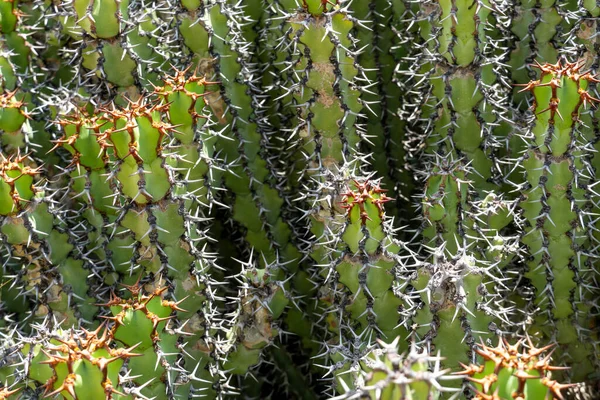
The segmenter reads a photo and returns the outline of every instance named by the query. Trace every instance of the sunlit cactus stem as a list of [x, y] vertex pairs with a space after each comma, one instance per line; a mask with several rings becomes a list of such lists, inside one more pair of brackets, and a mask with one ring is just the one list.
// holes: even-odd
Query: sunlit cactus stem
[[526, 276], [535, 292], [529, 311], [534, 313], [534, 322], [531, 328], [548, 340], [558, 343], [557, 353], [564, 365], [576, 367], [568, 371], [573, 379], [581, 380], [598, 368], [597, 331], [589, 314], [593, 307], [596, 287], [594, 265], [597, 256], [592, 252], [587, 227], [591, 220], [590, 209], [590, 185], [594, 176], [590, 163], [593, 151], [584, 134], [585, 128], [580, 123], [580, 115], [589, 104], [599, 102], [587, 90], [589, 82], [597, 82], [593, 75], [581, 71], [582, 62], [571, 63], [559, 61], [555, 64], [534, 64], [541, 72], [540, 79], [521, 85], [532, 94], [534, 102], [532, 128], [527, 134], [528, 149], [519, 163], [527, 181], [519, 187], [521, 194], [520, 207], [525, 224], [522, 240], [528, 255]]

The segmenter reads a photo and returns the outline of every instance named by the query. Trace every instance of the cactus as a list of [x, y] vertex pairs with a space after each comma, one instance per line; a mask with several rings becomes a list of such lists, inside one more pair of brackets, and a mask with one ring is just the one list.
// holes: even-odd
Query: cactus
[[414, 345], [407, 354], [398, 354], [397, 349], [400, 337], [388, 344], [378, 339], [379, 348], [373, 350], [361, 362], [359, 379], [350, 385], [343, 383], [342, 394], [330, 400], [355, 399], [375, 399], [388, 400], [395, 399], [426, 399], [435, 400], [440, 398], [443, 392], [449, 393], [454, 390], [441, 386], [444, 380], [454, 379], [447, 371], [440, 368], [440, 358], [431, 356], [425, 351], [419, 353]]
[[[403, 243], [395, 239], [390, 221], [384, 218], [384, 203], [390, 200], [376, 183], [368, 181], [362, 182], [354, 181], [342, 195], [337, 220], [328, 222], [329, 228], [330, 245], [318, 247], [325, 283], [320, 290], [323, 307], [328, 307], [325, 320], [329, 330], [335, 334], [327, 345], [327, 352], [331, 353], [330, 370], [337, 375], [343, 375], [343, 371], [357, 362], [356, 355], [368, 351], [376, 338], [407, 337], [408, 329], [403, 324], [403, 314], [410, 315], [412, 305], [404, 294], [409, 265], [414, 264], [412, 251]], [[403, 343], [399, 343], [400, 349], [407, 346]], [[355, 343], [357, 338], [361, 338], [359, 344]]]
[[[410, 47], [406, 45], [412, 32], [408, 32], [407, 16], [411, 14], [410, 6], [404, 2], [378, 1], [352, 2], [353, 17], [357, 19], [355, 36], [362, 50], [357, 57], [361, 72], [367, 80], [361, 98], [364, 108], [363, 115], [358, 122], [366, 125], [365, 146], [372, 155], [372, 169], [382, 178], [382, 186], [388, 189], [388, 195], [396, 200], [393, 206], [387, 205], [387, 214], [403, 221], [405, 216], [396, 214], [397, 210], [409, 205], [409, 194], [413, 190], [412, 176], [407, 172], [406, 155], [404, 147], [407, 136], [405, 120], [395, 117], [397, 113], [402, 112], [401, 107], [404, 87], [393, 81], [394, 70], [402, 66], [401, 60], [406, 56]], [[380, 50], [374, 53], [372, 49]]]
[[[597, 98], [598, 3], [585, 0], [70, 0], [0, 0], [0, 400], [51, 397], [72, 399], [287, 398], [597, 398], [600, 391], [598, 320], [598, 157], [598, 111], [584, 109]], [[507, 336], [532, 338], [527, 351], [503, 342], [493, 349], [491, 342]], [[554, 345], [558, 368], [549, 365], [548, 345]]]
[[[558, 59], [560, 46], [564, 45], [565, 33], [571, 29], [569, 21], [567, 2], [551, 0], [542, 2], [528, 1], [517, 1], [511, 6], [512, 16], [512, 30], [514, 37], [510, 60], [512, 81], [518, 84], [524, 84], [536, 78], [536, 69], [531, 67], [535, 61], [541, 63], [552, 62]], [[527, 108], [528, 100], [525, 95], [514, 90], [513, 96], [515, 105], [523, 111]]]
[[475, 394], [475, 399], [479, 400], [492, 399], [540, 399], [545, 398], [564, 399], [561, 391], [577, 385], [571, 384], [563, 384], [551, 379], [551, 372], [563, 369], [551, 364], [550, 355], [542, 356], [552, 345], [536, 349], [528, 337], [528, 346], [523, 345], [524, 339], [512, 345], [505, 339], [501, 339], [496, 347], [492, 347], [481, 344], [476, 351], [483, 360], [482, 364], [463, 365], [463, 371], [457, 373], [457, 375], [465, 376], [472, 384]]
[[73, 66], [73, 72], [70, 77], [77, 86], [88, 86], [91, 95], [111, 98], [120, 92], [125, 92], [133, 99], [152, 90], [152, 85], [158, 83], [160, 76], [169, 70], [170, 66], [168, 60], [171, 56], [168, 42], [163, 39], [171, 25], [169, 20], [163, 18], [169, 14], [162, 12], [160, 6], [154, 5], [154, 10], [136, 2], [113, 0], [81, 1], [75, 0], [71, 2], [64, 2], [48, 9], [46, 18], [58, 19], [61, 23], [58, 39], [64, 42], [63, 47], [70, 47], [71, 51], [62, 53], [67, 63]]
[[3, 285], [2, 291], [8, 310], [17, 314], [19, 319], [25, 320], [30, 317], [43, 317], [53, 310], [60, 319], [66, 319], [67, 323], [75, 323], [77, 319], [92, 320], [94, 312], [93, 300], [87, 295], [88, 288], [85, 280], [77, 277], [88, 275], [82, 267], [82, 262], [74, 258], [74, 248], [64, 223], [55, 214], [61, 212], [56, 209], [55, 202], [50, 196], [44, 197], [45, 191], [34, 184], [34, 177], [40, 173], [29, 157], [17, 156], [6, 159], [1, 155], [0, 164], [0, 180], [2, 187], [2, 206], [0, 230], [4, 246], [2, 250], [3, 268], [1, 276], [5, 279], [11, 279], [10, 284]]
[[[560, 353], [568, 354], [579, 367], [572, 372], [577, 380], [594, 371], [597, 360], [593, 346], [597, 339], [593, 324], [588, 315], [593, 304], [594, 271], [591, 265], [594, 257], [587, 254], [586, 249], [590, 246], [585, 228], [589, 215], [587, 200], [588, 175], [590, 152], [583, 143], [585, 136], [580, 129], [578, 116], [586, 105], [597, 100], [586, 91], [588, 83], [595, 79], [589, 74], [581, 73], [581, 63], [536, 64], [541, 72], [540, 79], [526, 84], [524, 90], [529, 91], [534, 95], [535, 118], [529, 138], [529, 148], [522, 161], [527, 183], [521, 187], [522, 199], [519, 206], [523, 211], [523, 218], [527, 221], [522, 238], [522, 243], [527, 246], [529, 256], [526, 275], [535, 291], [534, 305], [538, 310], [534, 325], [545, 337], [558, 343]], [[578, 282], [590, 282], [575, 290]]]

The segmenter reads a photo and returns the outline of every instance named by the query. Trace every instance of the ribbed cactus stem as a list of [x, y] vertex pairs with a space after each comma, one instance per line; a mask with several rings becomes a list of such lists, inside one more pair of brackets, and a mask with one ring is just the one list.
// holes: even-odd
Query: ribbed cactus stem
[[[126, 92], [130, 98], [135, 99], [151, 90], [153, 84], [158, 84], [160, 75], [166, 72], [171, 67], [168, 60], [171, 56], [177, 61], [178, 55], [172, 53], [168, 43], [164, 39], [170, 28], [172, 16], [161, 9], [169, 2], [158, 2], [152, 6], [137, 4], [129, 0], [74, 0], [56, 5], [48, 17], [60, 18], [62, 25], [62, 36], [68, 37], [65, 42], [73, 47], [73, 51], [62, 56], [70, 58], [69, 62], [74, 68], [73, 80], [79, 85], [88, 86], [91, 94], [111, 99], [119, 92]], [[87, 80], [81, 79], [85, 75]]]
[[200, 122], [203, 116], [203, 79], [177, 83], [177, 77], [172, 77], [161, 87], [154, 88], [161, 101], [152, 103], [144, 97], [124, 108], [113, 105], [90, 116], [80, 113], [61, 120], [64, 136], [56, 144], [71, 152], [72, 160], [68, 171], [72, 179], [68, 196], [79, 203], [79, 223], [89, 228], [88, 236], [79, 245], [86, 256], [85, 260], [96, 273], [97, 280], [94, 294], [102, 299], [102, 293], [119, 283], [134, 284], [137, 278], [156, 280], [162, 278], [169, 282], [171, 295], [176, 300], [188, 299], [190, 307], [176, 311], [178, 329], [185, 334], [190, 345], [182, 357], [186, 366], [201, 365], [199, 374], [208, 382], [214, 381], [208, 371], [217, 367], [214, 337], [217, 329], [216, 304], [219, 300], [214, 292], [215, 278], [219, 269], [207, 244], [205, 212], [211, 202], [210, 194], [211, 152], [209, 140], [203, 148], [199, 138], [205, 139], [208, 133]]
[[[567, 2], [553, 0], [541, 1], [520, 0], [513, 3], [512, 29], [514, 40], [509, 63], [511, 67], [511, 74], [513, 82], [520, 84], [524, 84], [537, 77], [537, 71], [530, 66], [536, 61], [541, 63], [552, 62], [559, 58], [559, 47], [566, 37], [564, 33], [569, 31], [568, 20], [561, 16], [567, 13], [563, 9]], [[513, 103], [523, 111], [527, 108], [527, 97], [516, 89], [513, 94]]]
[[423, 257], [429, 255], [418, 268], [418, 275], [413, 282], [415, 299], [422, 303], [413, 318], [417, 338], [433, 349], [448, 349], [443, 364], [452, 368], [474, 356], [472, 345], [480, 337], [486, 338], [497, 333], [499, 321], [508, 322], [506, 316], [508, 309], [502, 305], [503, 275], [499, 267], [500, 261], [488, 248], [492, 237], [502, 241], [501, 231], [510, 222], [510, 218], [498, 221], [492, 216], [497, 210], [485, 205], [500, 179], [496, 148], [496, 131], [506, 108], [506, 89], [501, 79], [503, 71], [502, 61], [506, 56], [503, 34], [499, 28], [504, 8], [501, 1], [422, 1], [418, 17], [423, 49], [415, 58], [413, 70], [408, 72], [412, 82], [425, 81], [429, 95], [421, 100], [421, 128], [425, 134], [422, 146], [422, 181], [425, 186], [421, 200]]
[[233, 219], [244, 228], [246, 241], [262, 255], [261, 260], [269, 264], [277, 260], [288, 265], [291, 272], [296, 269], [300, 254], [290, 239], [292, 230], [288, 223], [282, 219], [281, 211], [283, 200], [277, 188], [277, 174], [272, 168], [267, 153], [264, 122], [257, 110], [260, 106], [251, 77], [255, 72], [247, 54], [242, 28], [241, 11], [221, 0], [198, 4], [182, 3], [182, 13], [178, 15], [180, 33], [187, 47], [194, 55], [194, 63], [198, 69], [198, 74], [221, 83], [217, 86], [209, 85], [207, 99], [216, 119], [222, 126], [223, 132], [215, 145], [222, 159], [228, 163], [224, 177], [224, 185], [234, 195], [232, 213]]
[[352, 3], [353, 15], [358, 22], [355, 26], [355, 36], [362, 50], [357, 57], [361, 72], [366, 78], [365, 89], [360, 97], [364, 106], [363, 117], [359, 121], [366, 124], [365, 147], [372, 155], [371, 165], [377, 175], [382, 177], [382, 186], [388, 189], [388, 196], [397, 200], [386, 207], [387, 214], [403, 221], [407, 217], [396, 213], [397, 210], [408, 205], [413, 182], [405, 164], [406, 152], [404, 148], [407, 138], [406, 121], [398, 117], [405, 95], [405, 88], [394, 81], [394, 71], [405, 66], [406, 62], [402, 59], [407, 56], [411, 48], [404, 42], [409, 36], [407, 4], [401, 1], [369, 0]]
[[[340, 205], [333, 208], [339, 213], [335, 221], [330, 221], [328, 236], [332, 238], [329, 245], [319, 248], [323, 258], [321, 275], [325, 278], [325, 286], [320, 290], [321, 306], [325, 308], [326, 324], [333, 335], [326, 347], [330, 358], [328, 369], [345, 381], [356, 378], [353, 369], [361, 355], [367, 353], [377, 338], [407, 337], [408, 331], [404, 323], [412, 308], [411, 300], [404, 294], [409, 273], [409, 265], [414, 264], [412, 251], [403, 243], [395, 239], [390, 220], [385, 218], [384, 204], [390, 200], [377, 182], [354, 180], [342, 194]], [[404, 350], [408, 345], [404, 342], [398, 342], [399, 349]]]
[[501, 232], [511, 221], [511, 204], [502, 203], [492, 192], [481, 201], [469, 202], [470, 187], [465, 178], [470, 171], [459, 163], [440, 158], [434, 170], [428, 173], [422, 207], [424, 219], [423, 237], [425, 249], [432, 254], [418, 269], [418, 276], [413, 282], [415, 297], [421, 301], [422, 305], [413, 318], [417, 338], [433, 349], [445, 349], [443, 365], [453, 368], [474, 357], [472, 346], [474, 341], [496, 334], [500, 323], [507, 324], [509, 309], [503, 305], [501, 292], [506, 289], [501, 268], [516, 253], [517, 243], [516, 237], [505, 237]]
[[576, 366], [570, 373], [574, 379], [582, 379], [597, 368], [598, 358], [594, 348], [598, 340], [593, 323], [588, 314], [594, 299], [594, 278], [593, 259], [588, 256], [589, 236], [585, 230], [590, 220], [589, 207], [590, 161], [591, 151], [584, 137], [579, 117], [587, 105], [598, 101], [586, 91], [589, 83], [596, 80], [591, 74], [581, 72], [582, 63], [559, 62], [555, 64], [534, 64], [541, 72], [540, 79], [528, 83], [523, 90], [531, 92], [534, 100], [534, 119], [532, 128], [527, 137], [529, 146], [521, 162], [526, 178], [526, 183], [522, 185], [520, 206], [526, 223], [521, 241], [526, 246], [528, 255], [526, 277], [530, 280], [535, 296], [532, 311], [536, 311], [533, 328], [545, 337], [558, 343], [558, 353], [565, 365]]
[[506, 111], [506, 91], [498, 80], [502, 73], [503, 45], [501, 34], [495, 27], [496, 21], [502, 14], [502, 5], [495, 1], [459, 1], [442, 0], [422, 2], [419, 17], [421, 35], [428, 49], [415, 59], [422, 65], [417, 75], [426, 77], [430, 86], [431, 94], [424, 105], [422, 117], [426, 134], [426, 151], [469, 163], [474, 172], [469, 178], [478, 194], [482, 197], [485, 190], [493, 189], [492, 181], [496, 179], [495, 142], [494, 131], [497, 127], [500, 115]]

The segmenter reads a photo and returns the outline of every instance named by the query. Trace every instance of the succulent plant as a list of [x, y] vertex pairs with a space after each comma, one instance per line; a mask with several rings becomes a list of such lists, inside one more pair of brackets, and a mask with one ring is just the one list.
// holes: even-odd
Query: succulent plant
[[[311, 400], [326, 398], [440, 399], [453, 398], [596, 398], [600, 396], [599, 281], [600, 201], [598, 191], [600, 119], [593, 105], [598, 99], [599, 4], [586, 0], [99, 0], [0, 0], [0, 399], [57, 398], [75, 399], [292, 398]], [[516, 337], [516, 345], [490, 343], [504, 337]]]
[[483, 360], [482, 364], [463, 365], [464, 370], [456, 374], [464, 376], [472, 383], [476, 400], [495, 399], [563, 399], [563, 390], [576, 385], [572, 384], [562, 384], [552, 379], [551, 372], [563, 369], [552, 365], [550, 357], [551, 351], [544, 355], [553, 345], [537, 348], [528, 340], [528, 345], [524, 346], [524, 339], [512, 345], [505, 339], [501, 339], [496, 347], [492, 347], [482, 344], [478, 346], [477, 353]]
[[585, 128], [579, 124], [579, 115], [588, 104], [598, 101], [586, 90], [588, 82], [596, 80], [593, 76], [581, 71], [582, 63], [536, 64], [541, 73], [540, 79], [527, 83], [523, 90], [533, 92], [535, 117], [529, 136], [529, 147], [522, 160], [526, 181], [521, 187], [521, 200], [519, 204], [526, 222], [521, 240], [526, 247], [529, 256], [525, 276], [529, 279], [534, 290], [534, 304], [536, 313], [534, 326], [550, 340], [559, 344], [559, 353], [565, 352], [563, 357], [571, 357], [578, 367], [571, 371], [578, 380], [595, 369], [598, 361], [594, 347], [597, 337], [595, 326], [588, 314], [594, 306], [594, 290], [596, 278], [592, 265], [594, 257], [588, 258], [588, 250], [591, 245], [585, 227], [590, 218], [587, 189], [591, 183], [589, 177], [591, 151], [586, 145]]

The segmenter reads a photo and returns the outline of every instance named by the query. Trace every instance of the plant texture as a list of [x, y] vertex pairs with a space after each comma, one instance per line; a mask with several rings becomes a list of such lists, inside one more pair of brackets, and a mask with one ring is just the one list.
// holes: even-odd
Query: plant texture
[[581, 0], [0, 0], [0, 400], [219, 399], [562, 399], [590, 400], [600, 397], [600, 190], [600, 121], [598, 110], [600, 3]]

